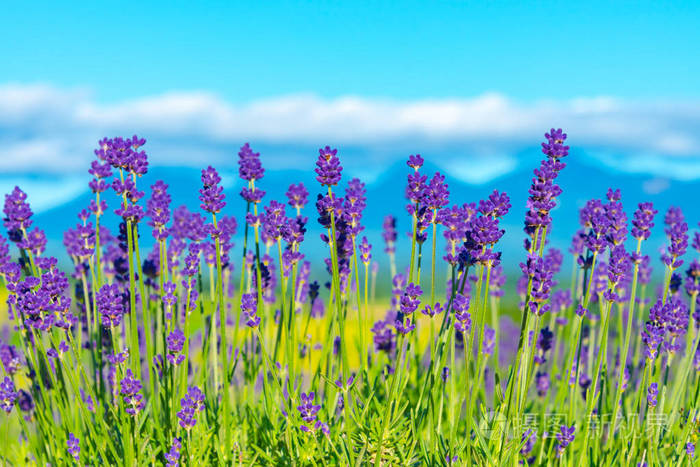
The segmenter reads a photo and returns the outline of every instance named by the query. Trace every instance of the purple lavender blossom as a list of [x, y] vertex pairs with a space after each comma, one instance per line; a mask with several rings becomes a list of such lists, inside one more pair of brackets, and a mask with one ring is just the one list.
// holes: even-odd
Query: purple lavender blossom
[[568, 155], [568, 146], [563, 145], [567, 135], [560, 130], [553, 130], [545, 134], [546, 142], [542, 144], [542, 152], [548, 157], [541, 162], [540, 168], [534, 171], [535, 176], [532, 180], [527, 203], [528, 212], [525, 217], [525, 232], [529, 238], [525, 245], [527, 250], [538, 249], [540, 240], [536, 237], [542, 228], [547, 228], [551, 223], [550, 211], [556, 206], [556, 199], [562, 192], [561, 188], [553, 182], [558, 174], [565, 166], [559, 159]]
[[197, 424], [196, 415], [204, 409], [204, 405], [205, 397], [203, 392], [195, 386], [189, 388], [186, 394], [181, 400], [181, 410], [176, 413], [181, 427], [187, 430], [189, 430]]
[[69, 433], [67, 441], [67, 450], [73, 457], [78, 463], [80, 456], [80, 451], [79, 440], [73, 433]]
[[290, 185], [286, 193], [286, 197], [288, 198], [288, 205], [299, 211], [304, 208], [308, 201], [309, 194], [304, 184], [300, 182], [298, 185], [294, 184]]
[[323, 186], [332, 186], [337, 185], [341, 178], [342, 168], [340, 161], [337, 155], [337, 149], [331, 149], [328, 145], [325, 148], [319, 149], [319, 156], [316, 163], [316, 167], [315, 171], [317, 175], [316, 180]]
[[412, 168], [416, 171], [422, 167], [424, 163], [424, 160], [419, 153], [415, 155], [410, 155], [407, 162], [407, 165]]
[[368, 265], [372, 257], [371, 253], [372, 245], [368, 242], [367, 237], [363, 236], [362, 241], [359, 246], [360, 254], [360, 258], [362, 262], [366, 265]]
[[240, 149], [238, 154], [239, 174], [243, 180], [252, 181], [263, 179], [264, 171], [260, 161], [260, 153], [254, 153], [250, 147], [249, 143], [245, 143]]
[[118, 327], [125, 312], [124, 297], [116, 284], [114, 285], [104, 284], [97, 293], [97, 309], [101, 316], [102, 324], [105, 327]]
[[658, 384], [656, 383], [651, 383], [648, 389], [647, 396], [647, 403], [650, 408], [656, 407], [657, 403], [658, 391]]
[[542, 152], [550, 158], [557, 159], [568, 156], [569, 146], [564, 145], [564, 142], [567, 138], [567, 134], [563, 133], [562, 129], [556, 129], [552, 128], [549, 133], [545, 133], [545, 137], [547, 141], [542, 143]]
[[7, 344], [0, 342], [0, 363], [5, 371], [8, 375], [12, 375], [16, 373], [21, 367], [22, 363], [22, 357], [15, 347], [15, 346]]
[[170, 220], [170, 208], [171, 196], [167, 193], [168, 185], [159, 180], [151, 186], [152, 193], [151, 197], [147, 202], [147, 216], [151, 219], [148, 224], [153, 229], [152, 234], [156, 240], [163, 240], [168, 237], [168, 232], [165, 226]]
[[471, 328], [471, 315], [468, 310], [470, 302], [470, 298], [459, 293], [457, 293], [454, 298], [453, 303], [453, 307], [455, 319], [454, 325], [456, 330], [464, 335], [469, 332]]
[[167, 349], [168, 353], [167, 358], [170, 363], [174, 365], [178, 365], [184, 361], [185, 355], [180, 354], [184, 346], [186, 338], [182, 330], [177, 328], [170, 333], [169, 333], [166, 339]]
[[524, 276], [529, 276], [532, 280], [532, 284], [528, 306], [530, 311], [535, 314], [541, 316], [549, 310], [550, 305], [547, 303], [553, 283], [552, 276], [552, 271], [548, 269], [544, 259], [536, 255], [529, 255], [526, 263], [521, 263], [520, 266]]
[[126, 413], [132, 415], [136, 415], [145, 408], [145, 402], [140, 392], [142, 388], [142, 384], [139, 379], [135, 379], [131, 369], [127, 369], [124, 377], [120, 383], [120, 393], [123, 397]]
[[633, 227], [631, 232], [633, 237], [637, 239], [646, 240], [650, 237], [651, 230], [654, 226], [654, 218], [658, 211], [654, 209], [653, 204], [649, 202], [639, 203], [638, 208], [635, 212], [632, 221]]
[[557, 452], [559, 456], [563, 453], [568, 445], [574, 440], [575, 436], [575, 429], [574, 425], [568, 427], [565, 425], [561, 425], [560, 429], [560, 433], [556, 435], [558, 441], [557, 448]]
[[498, 266], [492, 268], [489, 286], [489, 292], [490, 296], [495, 297], [503, 297], [505, 293], [504, 287], [506, 283], [507, 278], [504, 272], [503, 266]]
[[528, 458], [537, 440], [537, 432], [532, 429], [528, 429], [522, 434], [521, 439], [522, 447], [519, 452], [521, 456], [525, 458], [525, 460], [520, 462], [529, 464], [533, 462], [535, 458]]
[[421, 302], [419, 298], [423, 292], [421, 288], [417, 284], [409, 283], [400, 300], [400, 311], [405, 315], [409, 315], [416, 311]]
[[688, 226], [684, 219], [682, 211], [676, 207], [670, 207], [665, 216], [664, 221], [666, 225], [665, 232], [669, 240], [669, 244], [666, 251], [662, 256], [662, 262], [671, 269], [676, 269], [683, 265], [683, 260], [678, 259], [686, 253], [688, 245]]
[[384, 217], [383, 225], [383, 229], [382, 236], [385, 242], [385, 247], [384, 252], [390, 255], [395, 253], [395, 243], [397, 239], [396, 222], [396, 218], [390, 215]]
[[492, 355], [495, 345], [495, 340], [496, 334], [495, 329], [488, 327], [490, 326], [485, 326], [484, 332], [484, 336], [482, 346], [482, 351], [484, 355]]
[[348, 184], [343, 202], [343, 219], [347, 224], [347, 229], [350, 235], [355, 236], [359, 234], [365, 228], [360, 223], [362, 218], [363, 212], [366, 207], [366, 191], [365, 184], [355, 177]]
[[541, 329], [539, 334], [535, 346], [536, 350], [536, 354], [534, 357], [534, 362], [540, 365], [546, 363], [546, 355], [549, 350], [553, 347], [554, 335], [552, 331], [548, 328], [550, 327], [546, 326]]
[[627, 232], [627, 217], [624, 212], [619, 189], [614, 191], [612, 189], [608, 189], [607, 197], [609, 202], [605, 205], [605, 213], [609, 220], [608, 225], [607, 239], [611, 245], [620, 245], [626, 240]]
[[645, 255], [640, 258], [634, 258], [634, 261], [639, 261], [639, 271], [638, 273], [639, 283], [645, 285], [651, 283], [651, 277], [653, 269], [651, 266], [651, 258], [647, 255]]
[[548, 373], [544, 372], [537, 372], [535, 377], [536, 385], [537, 392], [540, 397], [546, 396], [550, 386], [550, 381]]
[[411, 323], [411, 318], [407, 318], [403, 319], [396, 319], [394, 324], [396, 331], [400, 334], [405, 335], [413, 331], [416, 327], [415, 323]]
[[7, 413], [11, 412], [18, 397], [18, 393], [15, 389], [14, 383], [10, 377], [6, 376], [0, 384], [0, 408]]
[[285, 205], [272, 199], [269, 204], [264, 209], [264, 214], [262, 214], [262, 232], [264, 237], [273, 244], [277, 242], [277, 240], [281, 239], [288, 224], [288, 219], [285, 212]]
[[182, 446], [179, 438], [175, 437], [172, 442], [170, 450], [164, 454], [165, 459], [167, 467], [179, 467], [179, 460]]
[[[445, 176], [437, 172], [436, 172], [431, 180], [427, 185], [422, 195], [422, 204], [429, 209], [436, 211], [446, 206], [449, 200], [449, 195], [448, 186], [445, 182]], [[433, 216], [432, 222], [436, 223], [438, 220], [437, 216]]]
[[429, 304], [424, 307], [421, 311], [423, 314], [432, 318], [434, 316], [443, 312], [444, 311], [444, 307], [438, 302], [437, 301], [433, 307]]
[[104, 180], [112, 175], [111, 166], [108, 162], [101, 164], [97, 159], [91, 162], [91, 167], [88, 171], [94, 178], [89, 183], [90, 190], [94, 193], [103, 193], [109, 188], [109, 184]]
[[393, 326], [395, 319], [395, 312], [391, 311], [386, 318], [375, 322], [371, 330], [373, 334], [373, 342], [376, 351], [391, 354], [396, 346], [395, 336], [391, 327]]
[[685, 287], [687, 294], [692, 297], [696, 297], [700, 292], [700, 261], [694, 259], [689, 266], [686, 272], [686, 276]]
[[405, 196], [410, 202], [407, 208], [408, 213], [412, 215], [416, 215], [415, 209], [417, 204], [421, 202], [424, 193], [427, 188], [426, 182], [427, 180], [427, 175], [421, 174], [417, 168], [407, 176], [407, 185], [405, 191]]
[[304, 431], [309, 431], [308, 425], [316, 421], [317, 415], [322, 406], [314, 404], [315, 392], [311, 392], [301, 394], [301, 404], [297, 408], [298, 411], [301, 418], [305, 423], [299, 427]]
[[226, 204], [224, 200], [223, 187], [219, 185], [221, 178], [216, 170], [212, 167], [208, 165], [207, 169], [202, 170], [201, 180], [204, 187], [199, 190], [199, 199], [201, 202], [200, 207], [204, 210], [213, 214], [220, 212]]
[[5, 195], [5, 201], [3, 211], [4, 215], [3, 222], [5, 227], [8, 231], [10, 240], [14, 242], [18, 242], [24, 237], [24, 233], [29, 230], [32, 224], [31, 218], [33, 213], [28, 203], [26, 202], [27, 196], [17, 185], [10, 194]]
[[445, 383], [446, 383], [449, 378], [450, 372], [450, 370], [448, 366], [444, 366], [441, 373], [441, 378], [444, 384]]
[[257, 299], [254, 294], [250, 293], [251, 294], [243, 294], [241, 297], [241, 312], [242, 316], [245, 321], [247, 326], [253, 328], [257, 327], [260, 323], [260, 317], [255, 315], [257, 308]]

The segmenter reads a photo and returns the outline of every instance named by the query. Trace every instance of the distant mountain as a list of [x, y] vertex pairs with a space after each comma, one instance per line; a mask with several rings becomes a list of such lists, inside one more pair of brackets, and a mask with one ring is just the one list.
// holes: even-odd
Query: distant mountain
[[[589, 198], [604, 198], [608, 187], [620, 188], [629, 219], [639, 202], [652, 201], [660, 212], [651, 240], [644, 248], [656, 259], [656, 251], [663, 243], [663, 213], [671, 204], [682, 207], [692, 230], [700, 218], [700, 205], [694, 199], [700, 191], [700, 181], [672, 181], [654, 178], [645, 175], [614, 172], [602, 167], [584, 153], [574, 151], [565, 160], [567, 166], [556, 180], [563, 190], [557, 209], [553, 212], [554, 227], [549, 236], [551, 243], [565, 251], [573, 234], [578, 227], [578, 210]], [[533, 169], [538, 166], [541, 156], [540, 152], [532, 151], [517, 155], [518, 164], [513, 171], [483, 184], [470, 184], [455, 177], [448, 171], [444, 171], [449, 188], [451, 203], [475, 202], [497, 189], [508, 193], [513, 207], [502, 223], [507, 232], [499, 246], [503, 252], [504, 263], [514, 269], [523, 258], [522, 243], [523, 239], [522, 224]], [[407, 251], [410, 219], [406, 214], [404, 193], [406, 177], [410, 170], [404, 163], [396, 163], [386, 169], [367, 186], [368, 205], [365, 215], [366, 234], [375, 246], [375, 256], [384, 264], [381, 241], [381, 226], [384, 215], [391, 214], [397, 216], [402, 251]], [[309, 204], [303, 213], [310, 218], [305, 251], [308, 257], [318, 260], [327, 254], [325, 247], [318, 239], [321, 230], [317, 225], [314, 203], [320, 188], [314, 177], [313, 166], [310, 162], [303, 170], [268, 171], [257, 185], [267, 192], [265, 200], [275, 199], [282, 200], [289, 184], [303, 182], [310, 191]], [[139, 186], [150, 196], [150, 185], [160, 178], [169, 184], [174, 207], [184, 204], [194, 210], [199, 209], [198, 192], [200, 185], [200, 171], [189, 168], [153, 167], [139, 182]], [[69, 202], [36, 215], [35, 223], [46, 230], [51, 254], [62, 254], [63, 248], [61, 244], [63, 231], [77, 223], [76, 214], [89, 203], [93, 195], [87, 191]], [[234, 170], [222, 173], [228, 202], [224, 212], [235, 217], [242, 223], [245, 204], [238, 194], [242, 184]], [[106, 192], [106, 198], [110, 204], [110, 212], [115, 208], [118, 199], [110, 192]], [[428, 161], [422, 171], [430, 176], [438, 169]], [[109, 214], [107, 226], [116, 229], [116, 216]], [[144, 247], [150, 247], [149, 236], [144, 235]], [[335, 188], [335, 193], [343, 195], [344, 187]], [[456, 173], [468, 171], [469, 167], [459, 167]]]

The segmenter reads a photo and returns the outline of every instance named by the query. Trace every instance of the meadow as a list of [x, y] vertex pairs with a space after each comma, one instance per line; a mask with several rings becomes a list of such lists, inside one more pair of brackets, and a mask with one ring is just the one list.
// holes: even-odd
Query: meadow
[[[141, 186], [149, 167], [144, 138], [105, 138], [98, 143], [86, 182], [95, 196], [62, 237], [71, 268], [46, 254], [47, 235], [32, 220], [31, 195], [19, 187], [5, 195], [0, 255], [1, 298], [7, 303], [0, 343], [0, 434], [7, 441], [0, 453], [5, 465], [494, 465], [700, 465], [694, 450], [700, 435], [700, 312], [696, 309], [700, 287], [700, 232], [692, 233], [679, 207], [660, 214], [651, 203], [624, 206], [624, 194], [612, 187], [605, 193], [595, 193], [579, 212], [579, 225], [566, 252], [548, 245], [553, 211], [564, 188], [556, 183], [570, 153], [565, 132], [553, 129], [545, 134], [540, 165], [534, 169], [526, 206], [512, 206], [507, 192], [495, 191], [483, 200], [452, 199], [442, 173], [424, 173], [421, 155], [406, 157], [405, 212], [385, 213], [381, 244], [369, 244], [362, 215], [368, 201], [364, 182], [343, 177], [342, 152], [327, 146], [319, 150], [315, 165], [316, 186], [291, 183], [284, 200], [266, 198], [264, 159], [246, 143], [238, 153], [239, 175], [245, 186], [239, 193], [225, 193], [216, 168], [204, 168], [196, 192], [200, 210], [172, 206], [167, 180]], [[501, 264], [502, 217], [512, 209], [523, 211], [523, 249], [517, 264]], [[320, 241], [327, 253], [323, 264], [313, 265], [303, 252]], [[658, 256], [644, 245], [652, 234], [664, 236], [666, 247]], [[517, 295], [508, 296], [505, 273], [518, 270]], [[232, 213], [226, 204], [233, 196], [245, 199], [246, 212]], [[397, 231], [398, 215], [410, 219], [409, 233]], [[308, 235], [310, 222], [322, 226], [320, 239]], [[398, 250], [398, 237], [409, 235], [410, 249]], [[118, 229], [106, 227], [107, 214], [119, 217]]]

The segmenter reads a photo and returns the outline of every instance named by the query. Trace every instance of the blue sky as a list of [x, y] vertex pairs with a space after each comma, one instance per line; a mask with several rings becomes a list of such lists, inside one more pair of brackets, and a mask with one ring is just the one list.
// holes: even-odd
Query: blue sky
[[107, 102], [171, 91], [206, 90], [234, 103], [258, 98], [305, 92], [324, 97], [351, 95], [413, 99], [435, 97], [469, 97], [492, 91], [525, 101], [548, 98], [563, 99], [604, 95], [625, 98], [700, 98], [698, 47], [700, 43], [700, 2], [627, 1], [623, 2], [479, 2], [473, 1], [437, 2], [415, 1], [393, 2], [212, 2], [157, 1], [145, 2], [35, 2], [28, 7], [26, 2], [11, 2], [3, 6], [0, 34], [3, 51], [2, 81], [25, 83], [43, 82], [62, 87], [85, 87], [93, 90], [97, 99]]
[[46, 208], [69, 201], [87, 189], [81, 182], [97, 141], [104, 136], [139, 134], [146, 137], [152, 165], [200, 168], [209, 164], [231, 171], [238, 147], [248, 141], [261, 152], [268, 170], [312, 167], [317, 146], [338, 145], [349, 173], [372, 182], [410, 154], [418, 152], [466, 184], [483, 185], [497, 177], [537, 165], [537, 149], [543, 133], [552, 126], [564, 127], [580, 159], [617, 173], [642, 174], [655, 188], [669, 186], [669, 180], [700, 180], [700, 60], [696, 60], [700, 42], [700, 2], [480, 2], [78, 2], [41, 2], [4, 4], [0, 24], [2, 63], [0, 75], [0, 190], [18, 183], [33, 187], [33, 198]]
[[[384, 193], [403, 169], [406, 155], [419, 153], [450, 178], [455, 203], [470, 201], [494, 188], [509, 190], [519, 204], [513, 211], [504, 248], [520, 252], [522, 206], [531, 170], [539, 164], [542, 134], [553, 126], [566, 129], [573, 152], [557, 225], [566, 226], [555, 240], [564, 245], [576, 221], [576, 208], [589, 197], [601, 197], [608, 184], [625, 187], [627, 207], [651, 199], [662, 209], [679, 201], [693, 225], [700, 212], [692, 199], [678, 194], [700, 186], [700, 27], [700, 2], [555, 2], [497, 1], [307, 2], [256, 1], [188, 2], [174, 0], [141, 2], [5, 2], [0, 21], [0, 195], [18, 185], [24, 188], [35, 211], [55, 224], [52, 240], [58, 245], [61, 230], [75, 222], [73, 215], [89, 198], [87, 172], [97, 141], [104, 136], [140, 134], [148, 140], [146, 148], [155, 174], [176, 174], [173, 189], [177, 202], [195, 203], [198, 170], [211, 164], [221, 170], [233, 198], [237, 149], [247, 140], [259, 152], [277, 191], [292, 169], [312, 171], [318, 146], [338, 146], [347, 178], [356, 176], [367, 182], [370, 193]], [[378, 203], [373, 219], [367, 219], [369, 235], [375, 237], [386, 209], [401, 211], [400, 188], [392, 200]]]

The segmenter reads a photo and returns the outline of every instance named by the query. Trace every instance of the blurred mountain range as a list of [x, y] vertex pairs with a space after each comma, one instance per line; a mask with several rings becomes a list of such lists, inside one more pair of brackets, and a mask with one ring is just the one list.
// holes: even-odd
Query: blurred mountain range
[[[651, 254], [654, 261], [658, 259], [657, 250], [663, 246], [663, 214], [670, 205], [681, 206], [691, 229], [695, 228], [700, 216], [700, 206], [694, 198], [700, 191], [700, 181], [678, 181], [645, 175], [618, 172], [601, 165], [583, 153], [573, 151], [565, 160], [567, 166], [556, 180], [563, 190], [558, 206], [553, 213], [554, 226], [549, 236], [552, 245], [566, 251], [571, 238], [578, 227], [578, 209], [590, 198], [604, 198], [608, 187], [621, 189], [626, 211], [630, 220], [638, 202], [652, 201], [660, 212], [651, 239], [645, 246], [645, 252]], [[477, 202], [495, 189], [507, 192], [511, 198], [512, 208], [502, 221], [507, 233], [498, 245], [503, 252], [504, 267], [512, 271], [524, 257], [522, 225], [532, 172], [539, 164], [541, 153], [533, 151], [516, 155], [521, 163], [512, 171], [482, 184], [470, 184], [444, 170], [449, 187], [451, 204]], [[388, 214], [396, 215], [400, 237], [399, 252], [409, 252], [409, 239], [410, 219], [406, 213], [404, 193], [406, 177], [410, 170], [404, 163], [394, 163], [367, 184], [368, 206], [364, 214], [365, 233], [375, 246], [374, 256], [383, 266], [387, 264], [381, 243], [381, 228], [383, 217]], [[308, 232], [303, 250], [310, 259], [319, 260], [326, 254], [325, 245], [317, 238], [321, 231], [316, 222], [315, 197], [321, 190], [314, 178], [313, 159], [306, 166], [297, 170], [267, 171], [257, 185], [267, 192], [265, 199], [287, 200], [283, 195], [290, 183], [304, 182], [310, 193], [309, 202], [303, 213], [310, 218]], [[90, 176], [85, 173], [85, 191], [71, 199], [35, 214], [35, 224], [47, 231], [49, 253], [66, 259], [61, 242], [64, 230], [78, 223], [77, 213], [87, 205], [93, 196], [86, 187]], [[153, 167], [139, 182], [140, 188], [150, 195], [150, 185], [160, 178], [169, 185], [174, 207], [184, 204], [193, 210], [198, 209], [199, 169], [168, 167]], [[224, 214], [233, 215], [242, 223], [245, 204], [238, 195], [242, 184], [235, 169], [221, 171], [228, 204], [224, 210]], [[111, 204], [106, 226], [116, 229], [116, 217], [112, 212], [118, 201], [113, 192], [107, 192], [105, 198]], [[428, 160], [422, 171], [430, 176], [438, 169]], [[469, 163], [455, 167], [454, 173], [469, 173]], [[32, 176], [32, 187], [41, 186], [42, 176]], [[153, 244], [146, 233], [142, 242], [146, 248]], [[342, 194], [344, 190], [342, 183], [334, 192]], [[398, 257], [399, 264], [408, 263], [406, 258]], [[377, 168], [367, 167], [368, 173], [376, 172]], [[239, 227], [236, 243], [241, 244]], [[27, 190], [31, 204], [32, 192]], [[344, 174], [344, 182], [348, 181], [348, 175]]]

